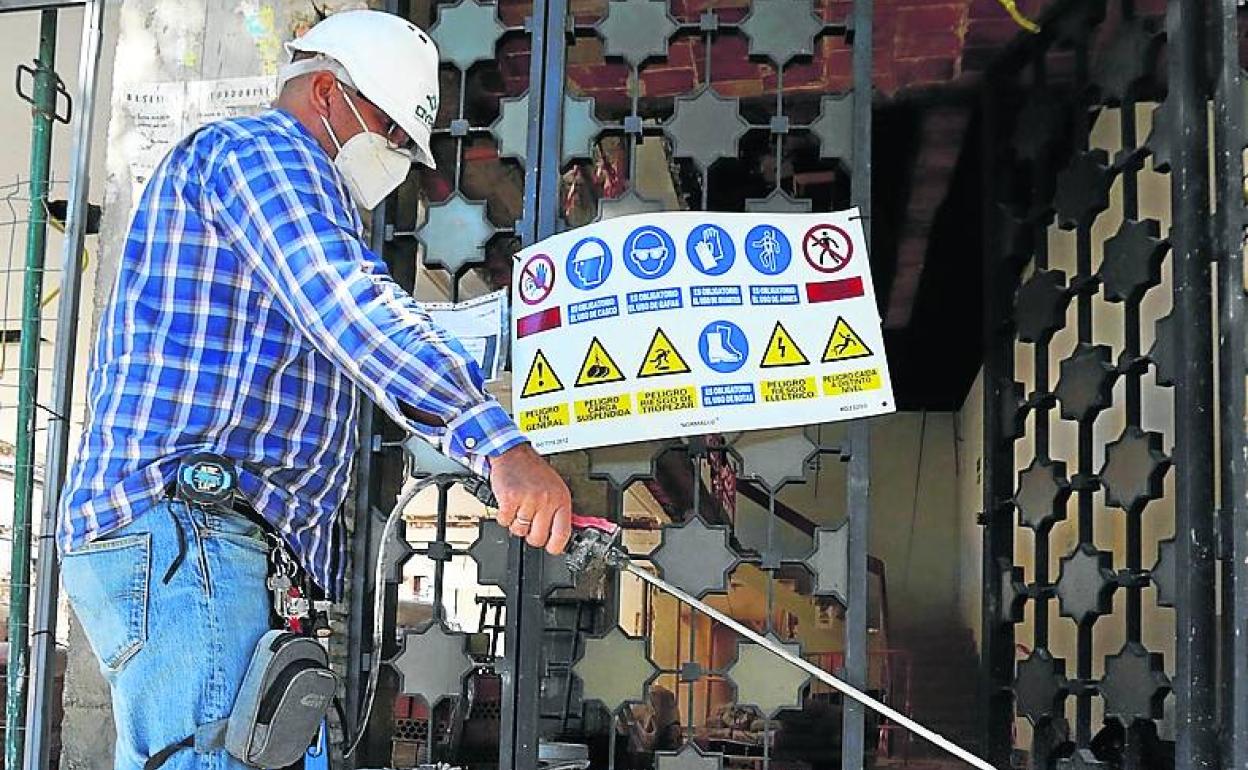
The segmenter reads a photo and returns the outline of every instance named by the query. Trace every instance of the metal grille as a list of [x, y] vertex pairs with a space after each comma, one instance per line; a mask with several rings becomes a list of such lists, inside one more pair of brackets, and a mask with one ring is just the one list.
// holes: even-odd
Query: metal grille
[[[1011, 50], [990, 77], [986, 91], [986, 264], [984, 656], [989, 757], [1000, 765], [1009, 759], [1012, 712], [1024, 720], [1033, 765], [1144, 767], [1173, 760], [1181, 768], [1212, 763], [1215, 748], [1213, 487], [1212, 288], [1204, 238], [1209, 229], [1206, 100], [1210, 84], [1202, 74], [1206, 35], [1200, 4], [1170, 2], [1165, 18], [1138, 14], [1136, 2], [1056, 3], [1039, 36]], [[1242, 510], [1242, 485], [1223, 503]], [[1243, 392], [1242, 376], [1228, 386], [1224, 399]], [[1242, 424], [1242, 414], [1223, 425]]]
[[[433, 146], [439, 172], [418, 172], [427, 200], [405, 187], [373, 223], [398, 279], [415, 286], [417, 296], [463, 299], [510, 282], [511, 255], [519, 245], [598, 218], [669, 209], [804, 211], [841, 208], [852, 202], [870, 216], [870, 88], [851, 89], [870, 80], [871, 3], [759, 1], [733, 8], [665, 0], [599, 0], [583, 3], [460, 0], [411, 13], [438, 43], [444, 59], [442, 104]], [[751, 645], [733, 645], [729, 655], [708, 656], [709, 624], [659, 595], [645, 595], [642, 625], [616, 615], [621, 593], [641, 589], [608, 582], [573, 587], [560, 560], [522, 549], [491, 522], [483, 523], [471, 546], [451, 537], [456, 522], [475, 513], [445, 488], [437, 490], [436, 516], [413, 530], [397, 556], [433, 561], [433, 620], [380, 651], [398, 673], [398, 692], [423, 695], [430, 705], [458, 696], [474, 662], [493, 659], [491, 645], [448, 625], [442, 611], [446, 573], [467, 556], [476, 562], [477, 582], [506, 592], [500, 756], [504, 766], [536, 768], [537, 740], [594, 732], [615, 737], [614, 717], [621, 703], [643, 701], [654, 683], [678, 699], [688, 730], [657, 759], [661, 768], [723, 765], [724, 753], [694, 743], [695, 729], [709, 721], [711, 699], [739, 706], [727, 716], [751, 727], [764, 768], [774, 763], [772, 739], [781, 709], [802, 707], [805, 678]], [[725, 593], [731, 580], [752, 582], [767, 596], [764, 628], [788, 639], [773, 612], [776, 591], [793, 591], [848, 605], [845, 677], [866, 686], [868, 430], [856, 425], [824, 436], [799, 429], [612, 448], [557, 460], [577, 481], [577, 502], [583, 511], [623, 518], [637, 505], [648, 506], [663, 524], [650, 559], [669, 579], [691, 589], [684, 576], [711, 581], [693, 591]], [[365, 451], [359, 511], [385, 508], [399, 484], [402, 462], [393, 428], [365, 426]], [[820, 529], [779, 499], [786, 485], [815, 481], [811, 469], [829, 461], [849, 516], [836, 529]], [[848, 769], [863, 766], [864, 714], [852, 704], [844, 709], [839, 761]], [[838, 74], [844, 92], [828, 96], [823, 63], [852, 45], [856, 72]], [[653, 632], [666, 626], [671, 645], [645, 645], [620, 630]], [[366, 541], [376, 514], [357, 518], [356, 543]], [[605, 701], [613, 715], [607, 723], [581, 699]], [[367, 627], [364, 608], [357, 599], [352, 627]], [[720, 72], [721, 62], [746, 62], [747, 70]], [[691, 557], [701, 567], [716, 559], [716, 569], [682, 570]], [[748, 505], [750, 526], [740, 530], [737, 511]], [[607, 485], [601, 493], [583, 478], [586, 472]], [[356, 596], [368, 597], [364, 585], [357, 565]], [[586, 660], [606, 654], [610, 665], [587, 665]], [[607, 681], [583, 674], [588, 670], [610, 672]], [[827, 511], [809, 511], [811, 518], [828, 521]], [[689, 75], [672, 77], [683, 62]]]

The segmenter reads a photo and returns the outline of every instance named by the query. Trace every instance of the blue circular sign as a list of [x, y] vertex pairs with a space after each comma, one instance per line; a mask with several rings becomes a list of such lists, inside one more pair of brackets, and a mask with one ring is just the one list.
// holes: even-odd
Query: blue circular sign
[[749, 344], [745, 334], [740, 327], [729, 321], [721, 320], [708, 323], [699, 336], [699, 353], [704, 363], [711, 369], [719, 373], [732, 373], [742, 368], [749, 356]]
[[764, 275], [776, 275], [785, 271], [792, 261], [792, 249], [787, 238], [779, 228], [771, 225], [760, 225], [751, 229], [745, 239], [744, 248], [747, 259], [754, 268]]
[[600, 239], [590, 237], [577, 242], [569, 251], [565, 266], [565, 271], [570, 283], [580, 290], [589, 291], [599, 288], [609, 277], [612, 267], [612, 255], [606, 243]]
[[646, 280], [657, 279], [667, 274], [674, 264], [676, 257], [675, 245], [670, 235], [659, 227], [647, 225], [637, 228], [626, 238], [621, 259], [627, 268], [634, 276]]
[[723, 228], [713, 224], [706, 224], [693, 228], [686, 240], [687, 255], [695, 268], [705, 274], [715, 276], [725, 273], [732, 267], [736, 255], [735, 246], [730, 236]]

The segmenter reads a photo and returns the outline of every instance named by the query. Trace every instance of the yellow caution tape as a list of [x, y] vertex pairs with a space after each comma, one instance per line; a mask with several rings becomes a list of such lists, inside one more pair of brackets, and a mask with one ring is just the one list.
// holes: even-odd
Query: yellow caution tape
[[1020, 27], [1029, 32], [1035, 34], [1039, 33], [1041, 29], [1039, 25], [1034, 21], [1026, 17], [1018, 8], [1015, 0], [997, 0], [1000, 4]]

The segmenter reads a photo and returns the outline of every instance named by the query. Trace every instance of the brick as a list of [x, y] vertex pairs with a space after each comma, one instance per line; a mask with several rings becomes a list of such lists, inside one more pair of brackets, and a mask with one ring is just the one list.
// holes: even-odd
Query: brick
[[566, 49], [566, 64], [570, 66], [594, 64], [600, 64], [605, 61], [604, 45], [601, 39], [596, 36], [577, 37], [575, 44]]
[[499, 0], [498, 5], [498, 14], [501, 21], [508, 26], [522, 26], [524, 22], [525, 17], [530, 15], [532, 11], [532, 7], [531, 3], [524, 0]]
[[756, 96], [767, 93], [768, 89], [764, 86], [763, 79], [759, 78], [715, 82], [715, 89], [721, 96], [744, 98]]
[[[853, 64], [853, 57], [852, 48], [844, 44], [844, 40], [830, 39], [826, 41], [825, 48], [820, 58], [824, 77], [831, 82], [844, 78], [852, 78]], [[881, 61], [877, 52], [873, 63]]]
[[947, 82], [955, 77], [956, 69], [951, 59], [939, 57], [930, 58], [898, 60], [894, 69], [899, 87], [903, 88], [917, 85]]
[[670, 68], [668, 69], [648, 69], [643, 71], [641, 75], [641, 95], [648, 97], [669, 96], [682, 95], [692, 90], [698, 82], [695, 77], [694, 69], [688, 68]]
[[[827, 57], [822, 55], [809, 61], [800, 61], [790, 65], [784, 72], [785, 91], [792, 89], [800, 89], [805, 86], [815, 84], [822, 84], [825, 77], [825, 61]], [[767, 76], [768, 88], [774, 88], [775, 76], [774, 72]]]
[[568, 80], [580, 88], [586, 90], [627, 90], [627, 76], [628, 68], [622, 64], [606, 64], [569, 66], [566, 71]]
[[695, 62], [700, 61], [703, 54], [702, 38], [699, 36], [685, 35], [676, 37], [669, 41], [667, 55], [664, 62], [675, 67], [686, 66], [690, 67], [695, 66]]
[[721, 36], [716, 40], [712, 49], [712, 80], [761, 79], [770, 66], [762, 61], [749, 58], [748, 43], [743, 36], [730, 35], [732, 36]]
[[966, 8], [963, 3], [937, 5], [920, 8], [899, 9], [897, 17], [897, 31], [894, 39], [896, 58], [914, 58], [944, 56], [954, 58], [960, 55], [966, 30]]

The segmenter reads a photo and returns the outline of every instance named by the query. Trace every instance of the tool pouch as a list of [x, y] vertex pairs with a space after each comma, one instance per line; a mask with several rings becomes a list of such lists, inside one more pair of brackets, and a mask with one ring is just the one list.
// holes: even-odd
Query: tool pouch
[[229, 754], [253, 767], [264, 768], [286, 767], [301, 759], [316, 736], [335, 696], [338, 678], [329, 668], [325, 649], [313, 639], [275, 629], [265, 634], [256, 648], [229, 718], [200, 727], [196, 734], [162, 750], [148, 760], [143, 770], [157, 770], [174, 752], [191, 746], [200, 754], [224, 748]]

